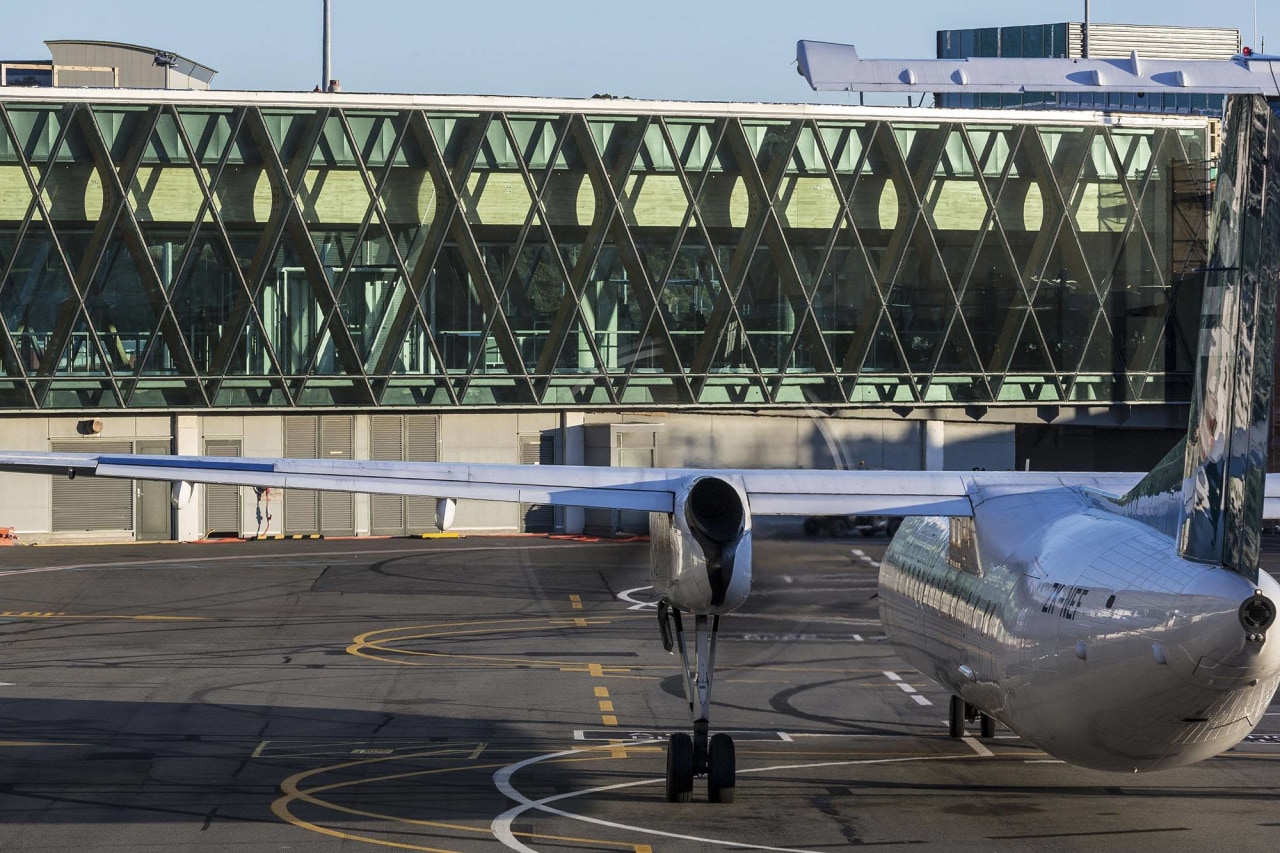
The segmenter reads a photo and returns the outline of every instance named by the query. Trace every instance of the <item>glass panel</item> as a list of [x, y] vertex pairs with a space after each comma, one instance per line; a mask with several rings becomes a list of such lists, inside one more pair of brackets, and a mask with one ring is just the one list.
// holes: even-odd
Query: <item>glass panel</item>
[[[143, 284], [138, 265], [131, 256], [122, 239], [117, 237], [107, 248], [94, 281], [86, 294], [85, 303], [92, 326], [99, 338], [99, 345], [106, 356], [108, 368], [115, 373], [132, 374], [156, 331], [159, 321]], [[162, 357], [156, 367], [168, 373], [172, 369], [172, 359]]]
[[284, 167], [288, 169], [294, 160], [301, 157], [309, 162], [313, 154], [310, 150], [301, 150], [304, 141], [311, 132], [311, 126], [318, 116], [313, 110], [300, 111], [272, 109], [263, 109], [261, 115], [269, 136]]
[[446, 245], [431, 273], [422, 296], [422, 311], [431, 324], [431, 333], [439, 344], [445, 371], [452, 373], [466, 373], [475, 363], [481, 371], [506, 372], [506, 367], [496, 347], [486, 343], [487, 317], [478, 294], [478, 286], [468, 270], [458, 247]]
[[997, 347], [1010, 315], [1024, 315], [1029, 306], [1017, 272], [998, 232], [990, 231], [985, 234], [970, 276], [960, 300], [960, 312], [972, 338], [979, 363], [991, 371], [1003, 370], [1005, 366], [997, 361]]
[[47, 162], [51, 157], [64, 120], [64, 108], [56, 105], [11, 105], [6, 107], [6, 111], [12, 124], [18, 145], [26, 161], [33, 164]]
[[791, 341], [797, 329], [796, 315], [769, 249], [761, 245], [755, 252], [745, 282], [736, 295], [736, 305], [758, 369], [766, 373], [783, 371], [788, 367], [787, 358]]
[[886, 299], [888, 313], [913, 372], [927, 372], [931, 367], [955, 304], [944, 265], [936, 252], [927, 223], [921, 216], [917, 221], [901, 264], [896, 272]]
[[636, 369], [656, 372], [662, 368], [658, 353], [665, 351], [665, 346], [657, 349], [648, 343], [644, 335], [647, 320], [615, 247], [605, 246], [601, 252], [591, 276], [583, 302], [583, 310], [592, 317], [597, 349], [600, 353], [603, 371], [614, 373], [623, 373]]
[[711, 120], [666, 119], [665, 123], [681, 167], [690, 176], [690, 180], [696, 184], [695, 176], [703, 171], [711, 157], [720, 135], [719, 127]]
[[349, 111], [345, 116], [357, 146], [360, 158], [368, 168], [379, 175], [393, 156], [398, 122], [407, 121], [405, 114], [387, 113], [369, 113]]
[[501, 307], [515, 336], [517, 346], [526, 369], [535, 368], [549, 340], [549, 332], [562, 302], [571, 301], [571, 296], [562, 267], [571, 269], [581, 248], [573, 245], [560, 249], [558, 258], [555, 249], [543, 243], [528, 243], [516, 254], [508, 246], [487, 246], [485, 256], [491, 279], [500, 280], [506, 275], [506, 285], [501, 297]]
[[[118, 168], [123, 166], [132, 146], [138, 143], [144, 132], [144, 126], [149, 120], [149, 109], [144, 107], [116, 106], [99, 106], [91, 108], [91, 112], [110, 154], [113, 164]], [[154, 133], [148, 143], [143, 157], [150, 155], [150, 162], [168, 162], [160, 159], [163, 154], [176, 153], [182, 148], [170, 123], [166, 137], [169, 147], [165, 147], [164, 141], [157, 140]]]
[[847, 244], [853, 236], [844, 230], [841, 244], [834, 248], [821, 281], [816, 285], [812, 298], [813, 312], [836, 368], [840, 370], [851, 356], [856, 339], [863, 339], [868, 336], [879, 312], [879, 302], [874, 273], [870, 268], [860, 246]]
[[49, 370], [51, 363], [56, 362], [58, 354], [50, 351], [53, 334], [61, 314], [78, 306], [78, 299], [71, 286], [71, 281], [55, 245], [42, 224], [33, 222], [21, 244], [17, 247], [9, 274], [0, 284], [0, 312], [17, 348], [25, 370], [30, 374]]

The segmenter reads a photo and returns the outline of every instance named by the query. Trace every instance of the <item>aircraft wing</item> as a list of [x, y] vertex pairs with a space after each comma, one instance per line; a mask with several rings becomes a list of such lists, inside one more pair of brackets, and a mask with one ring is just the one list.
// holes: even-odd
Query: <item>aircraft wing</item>
[[[972, 515], [972, 506], [987, 496], [1062, 487], [1087, 487], [1113, 495], [1123, 494], [1142, 477], [1138, 474], [757, 469], [679, 469], [373, 461], [25, 452], [0, 452], [0, 472], [118, 478], [421, 496], [457, 500], [480, 500], [665, 512], [672, 512], [677, 494], [699, 476], [716, 476], [732, 480], [745, 491], [752, 513], [764, 515]], [[1280, 478], [1275, 479], [1275, 505], [1280, 518]]]

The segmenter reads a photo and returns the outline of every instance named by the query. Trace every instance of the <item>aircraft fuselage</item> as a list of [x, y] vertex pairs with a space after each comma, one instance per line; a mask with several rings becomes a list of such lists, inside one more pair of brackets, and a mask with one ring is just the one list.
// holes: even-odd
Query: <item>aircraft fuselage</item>
[[1257, 584], [1234, 572], [1181, 559], [1170, 536], [1109, 509], [1079, 489], [992, 497], [976, 505], [973, 518], [908, 518], [882, 560], [880, 579], [881, 617], [889, 640], [913, 667], [1054, 756], [1081, 766], [1114, 771], [1156, 770], [1194, 763], [1233, 747], [1256, 726], [1280, 683], [1280, 639], [1246, 629], [1241, 607], [1259, 595], [1280, 603], [1280, 585], [1264, 572]]

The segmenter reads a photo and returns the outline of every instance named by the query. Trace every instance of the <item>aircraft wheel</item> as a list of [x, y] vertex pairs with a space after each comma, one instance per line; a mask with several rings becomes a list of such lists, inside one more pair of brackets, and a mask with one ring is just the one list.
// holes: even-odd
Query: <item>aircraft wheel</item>
[[949, 733], [952, 738], [963, 738], [965, 734], [966, 712], [966, 704], [964, 700], [957, 696], [952, 696], [950, 700], [949, 727]]
[[806, 535], [811, 537], [817, 535], [822, 532], [820, 525], [814, 518], [807, 518], [803, 524], [803, 530]]
[[850, 530], [848, 521], [844, 519], [834, 519], [830, 525], [830, 532], [833, 537], [840, 538], [848, 537]]
[[711, 737], [709, 745], [708, 768], [708, 800], [713, 803], [730, 803], [734, 802], [736, 771], [736, 759], [734, 743], [729, 734], [717, 733]]
[[694, 753], [692, 737], [686, 733], [675, 733], [670, 736], [667, 754], [666, 783], [666, 796], [668, 802], [676, 802], [687, 803], [691, 801], [694, 775]]
[[996, 723], [995, 719], [985, 714], [980, 714], [980, 733], [982, 738], [987, 739], [994, 738], [996, 731]]

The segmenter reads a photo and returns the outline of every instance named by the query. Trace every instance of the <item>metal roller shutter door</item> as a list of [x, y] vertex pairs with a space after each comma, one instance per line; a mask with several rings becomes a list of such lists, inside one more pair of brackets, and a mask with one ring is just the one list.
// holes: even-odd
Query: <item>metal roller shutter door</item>
[[[436, 462], [439, 458], [439, 417], [434, 415], [376, 415], [371, 417], [371, 458], [380, 461], [407, 461]], [[405, 497], [386, 495], [371, 495], [371, 532], [377, 535], [397, 535], [436, 532], [436, 500], [432, 497]]]
[[[119, 530], [132, 531], [134, 527], [134, 480], [83, 477], [72, 480], [66, 477], [54, 477], [52, 481], [52, 509], [51, 532], [62, 532], [97, 530]], [[134, 452], [132, 442], [109, 442], [91, 440], [51, 442], [52, 452], [85, 452], [127, 454]]]
[[[241, 490], [238, 486], [222, 484], [205, 484], [205, 533], [226, 533], [239, 534], [241, 521]], [[205, 455], [219, 457], [240, 457], [243, 450], [240, 439], [210, 439], [205, 441]]]

